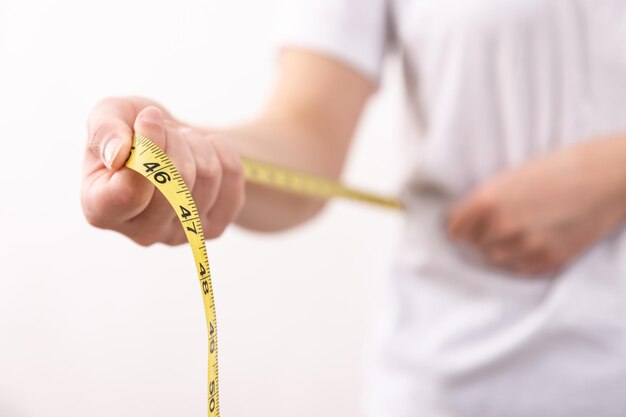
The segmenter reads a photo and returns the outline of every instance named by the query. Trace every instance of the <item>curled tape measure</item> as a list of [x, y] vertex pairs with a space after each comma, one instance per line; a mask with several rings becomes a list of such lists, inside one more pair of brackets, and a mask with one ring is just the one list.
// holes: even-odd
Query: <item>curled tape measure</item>
[[[166, 154], [146, 137], [136, 134], [133, 140], [130, 156], [126, 163], [127, 167], [137, 172], [149, 180], [166, 198], [177, 214], [192, 250], [203, 299], [208, 335], [208, 417], [219, 417], [220, 413], [219, 397], [218, 346], [216, 311], [207, 252], [200, 217], [191, 193], [173, 163]], [[391, 208], [402, 208], [402, 204], [396, 200], [345, 187], [336, 182], [293, 170], [248, 159], [243, 159], [246, 180], [291, 192], [324, 199], [335, 197], [341, 197]]]

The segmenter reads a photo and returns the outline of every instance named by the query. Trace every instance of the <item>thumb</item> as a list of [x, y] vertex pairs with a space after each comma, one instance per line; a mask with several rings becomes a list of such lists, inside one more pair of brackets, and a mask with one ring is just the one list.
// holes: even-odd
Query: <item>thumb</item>
[[[130, 150], [132, 133], [129, 128], [127, 150], [115, 144], [120, 136], [114, 136], [105, 143], [102, 155], [105, 160], [112, 155], [107, 154], [106, 147], [113, 141], [117, 151], [111, 158], [112, 173], [93, 175], [88, 175], [85, 179], [83, 190], [83, 207], [89, 222], [96, 227], [107, 228], [113, 228], [138, 215], [148, 206], [154, 193], [154, 186], [131, 170], [118, 168], [123, 166], [129, 154]], [[134, 119], [134, 131], [149, 138], [158, 146], [165, 148], [166, 136], [162, 112], [154, 106], [149, 106], [140, 111]], [[111, 123], [104, 125], [110, 128]], [[131, 119], [129, 125], [133, 123]]]
[[132, 135], [131, 127], [136, 113], [133, 104], [128, 100], [117, 98], [108, 98], [97, 104], [91, 113], [88, 120], [89, 140], [88, 147], [90, 151], [87, 155], [87, 164], [97, 168], [102, 164], [107, 168], [113, 171], [119, 170], [124, 163], [126, 157], [130, 151]]
[[[109, 169], [115, 172], [123, 166], [129, 155], [131, 146], [132, 130], [147, 137], [163, 150], [165, 150], [166, 138], [165, 129], [163, 125], [163, 112], [155, 106], [147, 106], [137, 113], [134, 105], [130, 101], [121, 99], [107, 99], [100, 103], [94, 110], [89, 118], [90, 142], [90, 147], [95, 157]], [[130, 129], [134, 122], [134, 129]]]

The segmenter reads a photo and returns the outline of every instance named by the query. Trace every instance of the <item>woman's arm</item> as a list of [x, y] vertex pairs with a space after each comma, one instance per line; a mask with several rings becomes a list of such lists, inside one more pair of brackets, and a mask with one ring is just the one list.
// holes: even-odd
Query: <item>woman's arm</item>
[[469, 243], [480, 250], [491, 264], [526, 275], [539, 275], [556, 272], [604, 237], [622, 227], [626, 218], [626, 135], [616, 135], [579, 144], [530, 161], [521, 167], [502, 174], [488, 181], [477, 189], [450, 214], [448, 227], [451, 235], [458, 240]]
[[376, 87], [371, 80], [351, 68], [325, 56], [303, 50], [291, 49], [282, 54], [277, 86], [266, 108], [257, 119], [244, 125], [216, 133], [178, 121], [157, 103], [141, 98], [108, 98], [96, 106], [89, 119], [89, 139], [85, 154], [82, 193], [83, 210], [88, 221], [96, 227], [116, 230], [145, 245], [160, 242], [175, 244], [184, 242], [184, 236], [167, 202], [148, 182], [123, 166], [129, 152], [134, 131], [147, 136], [168, 153], [190, 188], [199, 208], [207, 237], [218, 237], [227, 225], [236, 219], [243, 226], [258, 230], [272, 231], [286, 228], [304, 221], [319, 211], [324, 202], [286, 194], [257, 185], [245, 185], [242, 166], [238, 154], [277, 163], [336, 178], [342, 169], [354, 129], [364, 105]]
[[[376, 87], [373, 82], [354, 70], [335, 61], [315, 54], [292, 50], [287, 50], [283, 55], [278, 84], [263, 114], [254, 122], [224, 132], [221, 136], [234, 143], [240, 154], [336, 179], [341, 173], [355, 128], [365, 104]], [[324, 201], [310, 199], [252, 184], [246, 184], [246, 203], [238, 217], [237, 223], [250, 229], [270, 231], [281, 229], [300, 223], [314, 215], [322, 208]]]

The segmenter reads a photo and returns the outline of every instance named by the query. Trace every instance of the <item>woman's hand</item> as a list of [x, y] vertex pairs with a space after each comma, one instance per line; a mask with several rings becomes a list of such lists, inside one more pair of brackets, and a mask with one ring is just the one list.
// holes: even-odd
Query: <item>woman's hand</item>
[[169, 155], [191, 191], [198, 208], [207, 238], [218, 237], [238, 213], [244, 203], [244, 182], [243, 167], [235, 150], [227, 143], [216, 138], [205, 130], [176, 121], [171, 115], [156, 103], [140, 98], [111, 98], [100, 102], [92, 112], [88, 122], [89, 138], [84, 159], [84, 170], [81, 197], [84, 213], [89, 223], [97, 227], [115, 230], [124, 234], [142, 246], [160, 242], [173, 245], [183, 243], [185, 237], [174, 212], [165, 198], [147, 181], [138, 174], [123, 166], [129, 154], [133, 133], [137, 132], [147, 137]]
[[526, 275], [540, 275], [556, 272], [606, 235], [620, 228], [626, 216], [626, 137], [622, 136], [583, 143], [531, 161], [520, 168], [502, 174], [488, 181], [476, 190], [451, 213], [448, 224], [448, 230], [452, 237], [476, 247], [492, 265]]

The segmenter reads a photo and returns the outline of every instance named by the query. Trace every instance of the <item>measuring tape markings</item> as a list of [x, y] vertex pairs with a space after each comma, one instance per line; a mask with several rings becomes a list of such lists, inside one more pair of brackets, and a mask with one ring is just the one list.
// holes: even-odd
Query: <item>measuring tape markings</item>
[[[131, 154], [125, 165], [148, 179], [166, 198], [174, 210], [181, 223], [192, 251], [201, 288], [204, 306], [208, 336], [208, 417], [220, 417], [218, 358], [218, 340], [216, 311], [208, 257], [200, 217], [191, 193], [174, 164], [164, 152], [147, 138], [135, 133], [131, 149]], [[242, 158], [246, 180], [290, 192], [323, 199], [334, 197], [341, 197], [390, 208], [403, 208], [402, 203], [397, 200], [345, 187], [339, 183], [302, 172], [246, 158]]]
[[393, 209], [403, 209], [403, 205], [399, 200], [389, 197], [384, 197], [364, 191], [346, 187], [338, 182], [303, 172], [247, 158], [242, 158], [246, 180], [252, 182], [294, 193], [300, 194], [322, 199], [329, 199], [333, 197], [340, 197]]
[[210, 270], [204, 236], [199, 214], [191, 193], [175, 166], [165, 153], [148, 139], [140, 135], [135, 135], [131, 149], [131, 154], [125, 165], [147, 178], [166, 198], [175, 211], [182, 225], [188, 241], [191, 247], [202, 292], [208, 335], [208, 416], [219, 417], [219, 390], [217, 325], [216, 312]]

